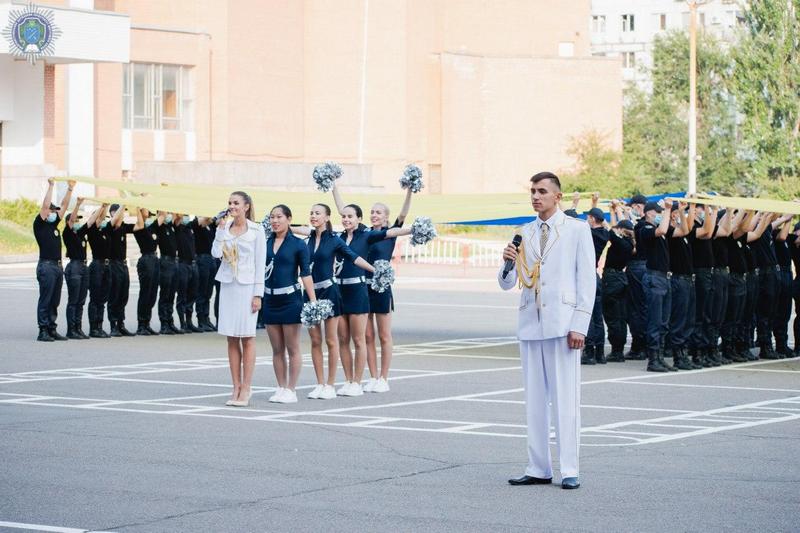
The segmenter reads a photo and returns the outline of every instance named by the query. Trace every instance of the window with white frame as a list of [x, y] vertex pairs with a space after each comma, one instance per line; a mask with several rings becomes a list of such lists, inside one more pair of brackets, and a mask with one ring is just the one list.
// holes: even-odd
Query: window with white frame
[[605, 33], [606, 29], [606, 15], [593, 15], [592, 18], [592, 33]]
[[631, 32], [635, 31], [634, 16], [633, 14], [623, 14], [622, 17], [622, 32]]
[[193, 131], [193, 87], [191, 81], [191, 69], [183, 66], [139, 63], [130, 63], [123, 66], [123, 129], [145, 129]]
[[622, 58], [623, 68], [627, 69], [631, 69], [635, 68], [636, 63], [635, 52], [622, 52]]
[[660, 14], [656, 14], [655, 17], [656, 26], [659, 31], [665, 31], [667, 28], [667, 16], [664, 12]]

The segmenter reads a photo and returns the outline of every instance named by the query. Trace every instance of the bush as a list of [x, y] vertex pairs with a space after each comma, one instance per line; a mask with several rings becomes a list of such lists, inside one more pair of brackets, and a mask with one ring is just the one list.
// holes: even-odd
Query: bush
[[15, 200], [6, 200], [0, 201], [0, 220], [4, 220], [12, 222], [20, 226], [31, 229], [34, 218], [40, 210], [40, 204], [28, 199], [19, 199]]

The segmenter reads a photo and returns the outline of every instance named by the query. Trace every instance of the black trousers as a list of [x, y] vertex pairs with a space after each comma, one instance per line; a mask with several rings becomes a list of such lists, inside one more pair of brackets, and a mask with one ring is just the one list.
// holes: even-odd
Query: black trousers
[[83, 260], [70, 260], [64, 271], [64, 278], [67, 286], [68, 298], [66, 309], [66, 316], [68, 325], [73, 326], [80, 325], [82, 320], [84, 307], [86, 302], [89, 286], [89, 268]]
[[188, 313], [192, 313], [194, 303], [197, 296], [198, 278], [198, 269], [196, 261], [188, 262], [184, 261], [180, 261], [178, 265], [177, 278], [177, 290], [176, 309], [180, 316], [184, 316]]
[[159, 285], [159, 275], [160, 269], [159, 258], [154, 254], [145, 254], [140, 257], [137, 262], [137, 273], [140, 287], [137, 305], [137, 318], [139, 322], [144, 322], [149, 323], [152, 316], [152, 310], [156, 303]]
[[744, 328], [744, 313], [747, 296], [747, 286], [746, 275], [731, 273], [729, 277], [728, 299], [725, 318], [721, 329], [722, 345], [727, 346], [742, 342], [741, 337], [740, 330]]
[[125, 308], [128, 302], [129, 298], [130, 279], [128, 267], [126, 261], [116, 260], [112, 260], [109, 265], [110, 279], [110, 287], [108, 305], [108, 315], [109, 321], [113, 323], [125, 320]]
[[109, 298], [110, 278], [109, 265], [101, 260], [92, 260], [89, 266], [89, 298], [88, 315], [90, 324], [97, 323], [102, 324], [104, 318], [105, 306]]
[[59, 262], [53, 261], [40, 260], [37, 265], [36, 275], [39, 288], [39, 295], [37, 307], [37, 321], [39, 327], [50, 328], [56, 327], [56, 323], [58, 308], [60, 303], [64, 272]]
[[626, 274], [622, 271], [606, 269], [603, 273], [602, 282], [602, 297], [603, 315], [608, 331], [608, 338], [612, 348], [612, 352], [622, 352], [627, 339], [627, 304], [628, 282]]
[[588, 332], [586, 338], [586, 346], [604, 346], [605, 342], [605, 332], [603, 320], [602, 293], [602, 289], [600, 276], [596, 274], [596, 294]]
[[177, 274], [178, 266], [176, 258], [165, 257], [161, 256], [159, 263], [159, 288], [158, 311], [159, 319], [162, 324], [171, 323], [173, 319], [174, 305], [177, 286]]
[[796, 277], [793, 282], [793, 293], [795, 316], [793, 324], [794, 346], [795, 350], [800, 349], [800, 272], [798, 272]]
[[644, 277], [647, 269], [645, 261], [637, 261], [630, 261], [626, 268], [626, 273], [628, 282], [627, 301], [628, 323], [632, 338], [635, 346], [643, 349], [645, 345], [645, 340], [648, 321], [648, 309], [645, 286], [644, 285]]
[[196, 316], [208, 318], [210, 314], [210, 302], [214, 289], [215, 283], [214, 279], [217, 271], [217, 265], [215, 259], [209, 254], [198, 254], [197, 261], [198, 278], [197, 287], [197, 298], [195, 304]]
[[646, 293], [647, 311], [646, 350], [657, 351], [662, 350], [669, 329], [671, 310], [671, 284], [668, 275], [659, 271], [647, 270], [644, 279], [644, 285]]
[[745, 307], [743, 312], [742, 323], [743, 327], [740, 329], [741, 337], [741, 341], [748, 348], [753, 347], [753, 340], [756, 323], [756, 319], [755, 315], [757, 302], [759, 294], [759, 290], [760, 280], [757, 271], [747, 272], [746, 287], [746, 294]]
[[720, 268], [715, 268], [714, 272], [712, 276], [713, 292], [710, 335], [710, 347], [717, 347], [720, 338], [721, 330], [726, 314], [727, 310], [728, 290], [730, 281], [728, 271]]
[[691, 336], [689, 340], [689, 347], [693, 349], [700, 350], [711, 348], [712, 326], [713, 293], [712, 270], [707, 268], [699, 268], [695, 270], [695, 315], [694, 328]]
[[692, 276], [680, 275], [673, 275], [671, 279], [671, 306], [667, 347], [674, 348], [685, 348], [692, 333], [695, 320], [695, 288]]
[[792, 281], [791, 272], [788, 267], [777, 273], [777, 299], [772, 322], [772, 328], [776, 343], [776, 347], [788, 347], [788, 323], [791, 317], [792, 301]]
[[759, 273], [759, 285], [758, 298], [756, 308], [757, 332], [757, 342], [759, 346], [772, 343], [772, 328], [773, 318], [777, 304], [778, 290], [778, 282], [777, 273], [774, 268], [762, 268]]

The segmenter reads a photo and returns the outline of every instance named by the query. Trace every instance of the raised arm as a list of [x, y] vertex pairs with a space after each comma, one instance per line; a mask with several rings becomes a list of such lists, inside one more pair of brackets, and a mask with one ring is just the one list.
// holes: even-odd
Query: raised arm
[[346, 204], [344, 202], [340, 194], [336, 185], [336, 181], [334, 180], [332, 188], [332, 192], [337, 210], [337, 212], [341, 215], [344, 208]]
[[111, 226], [115, 228], [119, 228], [124, 220], [125, 206], [121, 204], [112, 218], [111, 222]]
[[144, 228], [145, 224], [143, 210], [144, 212], [144, 208], [136, 208], [136, 214], [137, 220], [134, 226], [133, 230], [138, 231]]
[[294, 235], [298, 235], [306, 237], [310, 236], [313, 230], [308, 226], [290, 226], [290, 230]]
[[64, 214], [69, 205], [76, 182], [76, 181], [72, 180], [68, 180], [68, 188], [66, 194], [62, 200], [60, 208], [61, 208], [60, 212]]
[[52, 202], [52, 198], [54, 186], [54, 178], [48, 178], [48, 188], [42, 202], [40, 210], [39, 215], [42, 220], [46, 220], [50, 213], [50, 206]]
[[714, 228], [716, 224], [716, 220], [718, 215], [718, 211], [716, 207], [708, 205], [704, 205], [705, 215], [705, 219], [702, 227], [697, 230], [696, 237], [701, 240], [706, 240], [711, 239], [714, 233]]
[[755, 230], [747, 233], [747, 243], [753, 242], [759, 239], [767, 228], [769, 227], [773, 219], [774, 215], [770, 213], [760, 213], [760, 218], [757, 226]]
[[413, 193], [410, 188], [406, 190], [406, 196], [400, 212], [397, 218], [398, 222], [401, 226], [404, 222], [410, 209], [411, 199]]
[[671, 221], [671, 203], [669, 209], [665, 209], [663, 213], [661, 223], [656, 227], [655, 232], [655, 237], [660, 237], [665, 235], [668, 233]]
[[786, 214], [782, 217], [784, 221], [780, 231], [776, 237], [776, 240], [781, 241], [786, 241], [789, 233], [792, 227], [791, 222], [794, 216], [790, 214]]
[[610, 219], [610, 224], [613, 228], [618, 222], [619, 216], [616, 210], [619, 208], [619, 204], [618, 200], [614, 199], [611, 202], [611, 206], [609, 211]]
[[98, 207], [91, 215], [86, 223], [87, 228], [97, 224], [96, 222], [101, 214], [103, 214], [108, 204], [102, 204], [102, 206]]
[[95, 211], [94, 217], [95, 217], [93, 222], [96, 227], [100, 227], [103, 219], [104, 219], [108, 209], [108, 204], [104, 203], [99, 209]]
[[386, 238], [392, 238], [406, 235], [410, 235], [412, 232], [411, 228], [407, 228], [393, 227], [386, 231]]
[[734, 224], [732, 236], [736, 239], [740, 238], [749, 231], [749, 228], [754, 215], [754, 212], [750, 210], [745, 211], [745, 210], [740, 209], [737, 215], [737, 219], [741, 215], [738, 225]]
[[721, 238], [728, 237], [732, 232], [732, 226], [733, 218], [732, 211], [726, 210], [725, 214], [720, 221], [718, 229], [717, 228], [716, 238]]
[[78, 217], [80, 210], [82, 204], [84, 200], [82, 197], [78, 197], [76, 204], [66, 223], [71, 230]]

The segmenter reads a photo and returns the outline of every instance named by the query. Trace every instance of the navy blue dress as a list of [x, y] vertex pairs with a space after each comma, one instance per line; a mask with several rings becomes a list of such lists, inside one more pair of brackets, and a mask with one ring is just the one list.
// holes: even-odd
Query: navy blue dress
[[[354, 262], [359, 256], [337, 235], [326, 229], [322, 234], [317, 247], [317, 231], [312, 231], [307, 243], [309, 256], [311, 257], [311, 264], [312, 278], [315, 284], [315, 292], [317, 299], [329, 299], [333, 304], [333, 317], [340, 316], [342, 312], [342, 298], [338, 286], [334, 281], [334, 259], [344, 259]], [[331, 283], [326, 287], [316, 286], [320, 284], [326, 284]], [[304, 297], [308, 301], [308, 294]]]
[[[394, 305], [391, 287], [382, 293], [379, 293], [368, 287], [370, 313], [377, 313], [384, 314], [389, 313], [394, 310]], [[384, 260], [391, 261], [396, 241], [396, 237], [382, 240], [371, 245], [369, 249], [367, 260], [372, 264], [379, 260]], [[398, 218], [394, 223], [392, 227], [403, 227]], [[371, 273], [367, 273], [367, 278], [371, 280]], [[388, 230], [388, 226], [381, 229]]]
[[263, 301], [265, 309], [264, 318], [265, 324], [299, 324], [303, 302], [298, 275], [302, 277], [310, 275], [308, 248], [304, 241], [294, 236], [291, 232], [287, 232], [283, 242], [275, 253], [274, 248], [275, 234], [267, 240], [267, 248], [265, 280], [265, 289], [283, 289], [289, 287], [294, 287], [293, 292], [286, 294], [271, 294], [266, 290]]
[[[351, 260], [345, 257], [341, 270], [337, 276], [337, 283], [340, 283], [340, 290], [342, 298], [342, 314], [365, 314], [370, 312], [370, 303], [367, 285], [365, 281], [354, 282], [357, 278], [365, 279], [365, 271], [359, 267]], [[370, 230], [360, 223], [353, 233], [352, 239], [347, 243], [347, 233], [343, 232], [339, 235], [348, 245], [354, 251], [361, 257], [368, 257], [370, 246], [386, 238], [386, 229], [376, 230]]]

